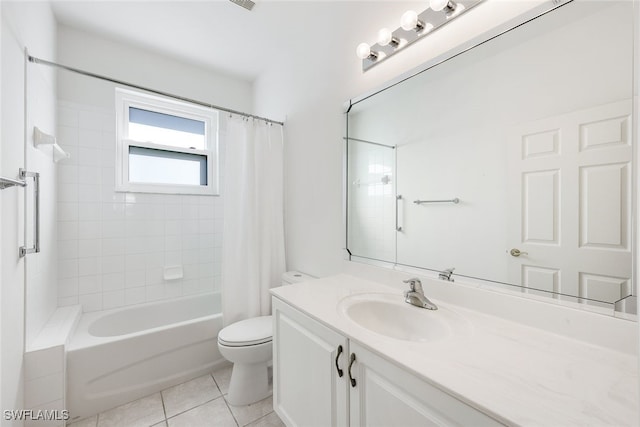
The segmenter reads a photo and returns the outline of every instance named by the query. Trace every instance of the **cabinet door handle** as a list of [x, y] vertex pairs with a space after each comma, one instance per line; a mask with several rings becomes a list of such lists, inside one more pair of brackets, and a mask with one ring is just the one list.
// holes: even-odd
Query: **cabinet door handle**
[[339, 345], [337, 350], [337, 354], [335, 360], [335, 364], [337, 372], [339, 377], [342, 377], [343, 375], [343, 371], [339, 366], [338, 362], [339, 358], [343, 351], [343, 349], [342, 345]]
[[348, 369], [348, 373], [352, 388], [356, 386], [356, 380], [352, 375], [352, 368], [353, 364], [356, 360], [356, 357], [355, 353], [352, 353], [350, 357], [350, 361]]

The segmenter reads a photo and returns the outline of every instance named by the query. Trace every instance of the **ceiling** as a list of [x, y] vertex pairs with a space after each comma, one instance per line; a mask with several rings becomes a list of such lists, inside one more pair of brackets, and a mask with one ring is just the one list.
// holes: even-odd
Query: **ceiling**
[[[251, 82], [283, 53], [283, 49], [295, 46], [305, 52], [310, 50], [304, 46], [311, 46], [311, 51], [323, 52], [322, 40], [330, 31], [362, 37], [377, 30], [378, 23], [394, 25], [402, 11], [409, 5], [424, 6], [425, 1], [377, 0], [370, 1], [336, 0], [257, 0], [253, 10], [249, 11], [227, 0], [133, 0], [125, 1], [103, 0], [50, 0], [57, 20], [61, 24], [132, 45], [190, 63], [230, 74]], [[355, 50], [355, 43], [348, 48]], [[393, 22], [386, 23], [392, 16]]]
[[278, 55], [279, 50], [293, 40], [299, 41], [309, 29], [311, 19], [317, 18], [318, 7], [330, 2], [278, 1], [257, 0], [253, 10], [249, 11], [227, 0], [187, 1], [80, 1], [52, 0], [53, 11], [59, 23], [74, 28], [97, 34], [113, 40], [124, 42], [187, 62], [228, 73], [250, 81], [254, 80]]

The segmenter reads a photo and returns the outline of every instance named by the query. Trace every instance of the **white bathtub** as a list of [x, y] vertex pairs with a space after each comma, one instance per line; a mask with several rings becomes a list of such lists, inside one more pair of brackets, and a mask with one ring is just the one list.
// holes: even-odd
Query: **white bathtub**
[[217, 348], [217, 335], [222, 326], [220, 293], [207, 294], [94, 313], [87, 313], [82, 316], [68, 346], [67, 357], [67, 406], [72, 420], [86, 417], [153, 393], [211, 371], [217, 366], [226, 363]]

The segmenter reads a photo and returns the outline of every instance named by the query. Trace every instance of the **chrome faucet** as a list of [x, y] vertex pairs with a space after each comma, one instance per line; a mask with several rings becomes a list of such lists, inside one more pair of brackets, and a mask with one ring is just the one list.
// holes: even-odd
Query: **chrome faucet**
[[402, 281], [409, 284], [410, 290], [406, 291], [404, 295], [406, 304], [407, 303], [421, 308], [425, 308], [431, 310], [437, 310], [437, 306], [430, 301], [424, 294], [422, 287], [421, 281], [417, 278], [413, 278]]
[[451, 277], [455, 268], [448, 268], [450, 269], [445, 269], [445, 270], [439, 273], [439, 279], [448, 281], [453, 282], [455, 281]]

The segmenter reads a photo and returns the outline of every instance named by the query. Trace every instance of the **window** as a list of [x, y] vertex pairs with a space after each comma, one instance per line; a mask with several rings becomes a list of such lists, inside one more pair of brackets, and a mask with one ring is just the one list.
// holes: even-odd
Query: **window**
[[218, 194], [217, 140], [218, 126], [217, 112], [195, 105], [122, 89], [116, 89], [117, 144], [116, 153], [116, 191], [185, 194]]

